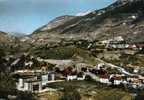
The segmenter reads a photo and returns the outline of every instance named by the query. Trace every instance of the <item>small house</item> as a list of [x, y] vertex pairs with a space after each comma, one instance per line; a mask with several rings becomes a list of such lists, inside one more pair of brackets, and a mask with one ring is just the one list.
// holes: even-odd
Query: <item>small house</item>
[[122, 77], [120, 76], [115, 76], [113, 77], [114, 81], [114, 85], [120, 85], [123, 81]]
[[110, 84], [108, 83], [110, 83], [109, 78], [109, 76], [107, 75], [100, 75], [100, 80], [99, 78], [100, 83]]
[[128, 83], [132, 86], [130, 87], [137, 88], [142, 87], [142, 83], [141, 80], [137, 79], [131, 81]]
[[142, 86], [142, 79], [141, 81], [142, 77], [140, 77], [137, 75], [132, 75], [134, 76], [129, 76], [127, 79], [127, 80], [129, 83], [133, 88], [137, 88]]
[[127, 81], [131, 82], [140, 78], [139, 77], [138, 75], [132, 75], [134, 76], [129, 76], [127, 79]]
[[66, 80], [69, 81], [76, 80], [77, 79], [77, 75], [67, 75]]
[[66, 80], [69, 81], [76, 80], [77, 78], [77, 73], [76, 72], [72, 72], [68, 74], [67, 73]]
[[137, 49], [137, 46], [134, 44], [129, 44], [128, 48], [131, 49]]

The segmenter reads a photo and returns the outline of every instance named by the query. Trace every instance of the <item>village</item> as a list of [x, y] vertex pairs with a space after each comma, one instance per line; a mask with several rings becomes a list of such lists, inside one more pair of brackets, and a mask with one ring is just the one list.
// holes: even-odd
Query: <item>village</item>
[[134, 42], [136, 43], [129, 41], [131, 40], [127, 41], [122, 37], [120, 36], [116, 36], [118, 37], [114, 37], [111, 39], [101, 41], [101, 42], [105, 47], [106, 48], [120, 49], [127, 49], [138, 50], [142, 50], [144, 47], [144, 43], [142, 42]]
[[[110, 39], [99, 41], [78, 40], [71, 41], [61, 42], [61, 44], [51, 45], [48, 49], [48, 47], [44, 49], [53, 51], [49, 52], [44, 51], [44, 56], [38, 55], [34, 55], [28, 52], [20, 53], [13, 55], [4, 56], [5, 62], [6, 60], [5, 64], [8, 64], [7, 70], [14, 81], [15, 85], [15, 89], [20, 92], [28, 93], [37, 94], [39, 98], [43, 98], [43, 96], [47, 96], [44, 98], [52, 98], [51, 93], [53, 96], [57, 95], [57, 98], [61, 97], [64, 92], [65, 86], [74, 86], [79, 93], [84, 99], [84, 95], [91, 94], [91, 92], [98, 93], [102, 91], [107, 91], [107, 87], [112, 91], [119, 91], [122, 93], [128, 93], [129, 97], [134, 97], [140, 91], [144, 91], [144, 75], [143, 56], [144, 44], [141, 42], [129, 42], [125, 40], [122, 36], [117, 36]], [[129, 58], [133, 58], [137, 56], [141, 58], [137, 59], [126, 59]], [[66, 48], [58, 50], [59, 45]], [[72, 54], [69, 58], [67, 54], [71, 54], [72, 50]], [[89, 88], [88, 93], [85, 87]], [[92, 94], [91, 97], [96, 96], [95, 94]], [[92, 87], [96, 87], [93, 90]], [[49, 57], [50, 54], [50, 59]], [[62, 59], [61, 57], [62, 54]]]
[[144, 36], [143, 38], [144, 30], [144, 0], [75, 0], [33, 0], [0, 0], [1, 13], [0, 38], [0, 100], [143, 100], [144, 96]]
[[[44, 68], [40, 70], [18, 70], [14, 72], [14, 73], [17, 78], [17, 80], [16, 85], [18, 90], [22, 91], [26, 91], [39, 93], [48, 91], [52, 90], [54, 90], [49, 88], [49, 83], [61, 82], [66, 81], [82, 81], [87, 80], [90, 78], [97, 83], [98, 82], [102, 84], [111, 85], [117, 85], [115, 86], [122, 85], [127, 87], [131, 87], [135, 89], [140, 88], [138, 89], [143, 89], [144, 87], [144, 77], [140, 75], [136, 74], [132, 74], [126, 71], [123, 68], [106, 63], [101, 63], [96, 66], [90, 67], [91, 66], [86, 67], [82, 67], [77, 69], [72, 67], [69, 67], [65, 68], [62, 70], [57, 67], [51, 70], [48, 70]], [[111, 73], [110, 70], [113, 70]]]
[[[133, 72], [130, 72], [123, 66], [114, 65], [114, 64], [106, 62], [100, 59], [99, 58], [99, 62], [95, 65], [91, 65], [83, 63], [76, 63], [75, 61], [71, 60], [63, 60], [47, 59], [43, 59], [39, 57], [35, 59], [39, 62], [45, 62], [44, 66], [43, 64], [40, 68], [33, 69], [29, 69], [33, 64], [33, 62], [29, 61], [25, 62], [25, 66], [28, 66], [26, 67], [27, 68], [14, 70], [14, 72], [12, 72], [12, 74], [16, 80], [16, 89], [20, 91], [28, 91], [34, 93], [39, 93], [53, 90], [55, 89], [50, 88], [49, 85], [51, 83], [73, 81], [83, 81], [88, 80], [90, 79], [96, 83], [104, 84], [108, 86], [113, 85], [113, 86], [117, 86], [121, 85], [124, 87], [130, 87], [134, 89], [139, 89], [143, 90], [144, 88], [144, 78], [142, 75], [138, 74], [139, 70], [137, 67], [133, 69]], [[104, 48], [109, 49], [114, 49], [127, 50], [138, 51], [143, 50], [144, 46], [142, 43], [138, 43], [134, 44], [126, 43], [123, 38], [120, 36], [112, 39], [101, 41], [101, 45], [104, 45]], [[11, 65], [13, 66], [20, 61], [20, 59], [16, 59]], [[88, 48], [89, 48], [93, 45], [89, 43]], [[47, 65], [46, 63], [51, 64], [52, 66]]]

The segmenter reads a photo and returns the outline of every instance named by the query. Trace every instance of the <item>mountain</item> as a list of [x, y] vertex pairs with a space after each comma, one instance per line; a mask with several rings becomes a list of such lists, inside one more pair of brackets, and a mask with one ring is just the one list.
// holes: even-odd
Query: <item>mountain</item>
[[[120, 0], [115, 2], [107, 7], [99, 10], [93, 11], [86, 15], [82, 16], [69, 16], [67, 15], [58, 17], [48, 23], [48, 24], [41, 27], [35, 31], [31, 35], [23, 37], [15, 37], [14, 40], [13, 45], [9, 46], [8, 51], [12, 54], [20, 54], [26, 52], [34, 56], [43, 58], [48, 59], [73, 59], [77, 61], [95, 63], [95, 57], [104, 58], [103, 51], [101, 48], [105, 49], [103, 45], [102, 48], [96, 41], [106, 40], [117, 39], [117, 37], [121, 37], [121, 38], [131, 42], [144, 42], [144, 32], [143, 34], [144, 28], [144, 1], [142, 0]], [[107, 58], [111, 58], [108, 53], [110, 52], [106, 52], [106, 54]], [[118, 53], [115, 54], [111, 53], [117, 58], [119, 57]], [[119, 54], [121, 55], [121, 51]]]
[[46, 25], [45, 25], [34, 32], [34, 33], [46, 31], [50, 30], [59, 26], [60, 25], [61, 25], [69, 20], [73, 19], [74, 18], [76, 17], [74, 16], [64, 15], [66, 16], [62, 16], [58, 17], [51, 21]]
[[[58, 17], [47, 25], [46, 25], [41, 28], [37, 30], [32, 34], [32, 38], [35, 39], [42, 39], [47, 42], [54, 41], [59, 41], [62, 39], [74, 39], [79, 40], [77, 39], [97, 40], [102, 40], [114, 37], [121, 36], [128, 41], [138, 42], [142, 42], [144, 39], [143, 35], [144, 25], [144, 17], [143, 19], [144, 13], [144, 1], [142, 0], [119, 0], [107, 7], [99, 10], [94, 11], [84, 16], [74, 17], [71, 18], [67, 17], [63, 19], [63, 17]], [[61, 19], [61, 18], [62, 18], [62, 22]]]
[[8, 34], [14, 37], [21, 38], [27, 36], [25, 33], [13, 32], [8, 32]]

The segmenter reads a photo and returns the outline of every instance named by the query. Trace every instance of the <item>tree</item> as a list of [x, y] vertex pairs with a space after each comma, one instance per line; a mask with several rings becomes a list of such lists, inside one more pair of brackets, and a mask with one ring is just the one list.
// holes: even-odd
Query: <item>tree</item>
[[29, 92], [19, 92], [17, 96], [16, 100], [36, 100], [35, 96], [31, 93]]
[[86, 81], [93, 81], [92, 77], [88, 75], [86, 75], [85, 78]]
[[6, 55], [3, 49], [0, 48], [0, 58], [4, 57]]
[[139, 93], [138, 94], [135, 99], [136, 100], [144, 100], [144, 91], [143, 91]]

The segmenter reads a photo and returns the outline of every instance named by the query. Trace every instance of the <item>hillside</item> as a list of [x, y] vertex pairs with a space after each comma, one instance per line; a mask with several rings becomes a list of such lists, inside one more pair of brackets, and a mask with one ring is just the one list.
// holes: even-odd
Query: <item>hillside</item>
[[[57, 25], [52, 24], [51, 23], [47, 25], [44, 26], [44, 27], [37, 30], [32, 34], [32, 36], [34, 39], [38, 37], [43, 39], [58, 40], [62, 38], [69, 39], [80, 39], [97, 40], [101, 40], [109, 38], [112, 38], [112, 36], [121, 36], [127, 40], [129, 41], [131, 40], [135, 42], [138, 42], [143, 41], [144, 37], [141, 35], [143, 35], [144, 21], [143, 14], [144, 16], [144, 1], [142, 0], [134, 0], [130, 2], [121, 2], [125, 0], [119, 0], [121, 1], [117, 1], [106, 8], [95, 11], [92, 12], [87, 15], [79, 17], [76, 17], [70, 18], [67, 20], [63, 22], [63, 20], [60, 24], [57, 24], [57, 21], [57, 20], [52, 23], [56, 23]], [[50, 28], [49, 29], [49, 25], [52, 27]]]
[[116, 61], [116, 64], [129, 60], [134, 57], [134, 58], [137, 57], [136, 60], [141, 62], [138, 65], [142, 66], [143, 64], [140, 55], [136, 52], [138, 54], [128, 56], [124, 54], [121, 54], [125, 51], [116, 51], [116, 53], [110, 51], [102, 52], [106, 50], [105, 49], [104, 46], [99, 46], [98, 42], [101, 40], [110, 39], [114, 37], [120, 36], [122, 37], [129, 42], [143, 42], [144, 38], [143, 36], [144, 26], [144, 17], [143, 19], [144, 11], [144, 1], [142, 0], [119, 0], [105, 8], [98, 10], [92, 12], [84, 16], [69, 16], [67, 15], [58, 17], [48, 23], [48, 24], [41, 27], [35, 31], [34, 31], [32, 35], [24, 37], [16, 38], [17, 37], [13, 38], [15, 39], [3, 38], [8, 36], [4, 33], [2, 34], [0, 38], [1, 44], [3, 40], [4, 44], [5, 43], [9, 41], [13, 41], [12, 42], [5, 46], [4, 50], [10, 52], [9, 54], [22, 54], [25, 52], [29, 53], [31, 55], [47, 59], [71, 59], [78, 60], [81, 62], [85, 62], [89, 63], [94, 64], [96, 63], [95, 58], [97, 57], [101, 59], [102, 58], [107, 61], [112, 62]]
[[30, 44], [24, 41], [24, 42], [21, 41], [25, 40], [26, 37], [22, 37], [18, 36], [18, 37], [15, 36], [10, 33], [0, 32], [0, 50], [4, 51], [5, 53], [5, 54], [9, 55], [13, 54], [11, 55], [15, 54], [22, 53], [26, 50], [30, 48], [29, 44], [30, 46]]
[[[125, 65], [131, 64], [134, 66], [138, 66], [143, 67], [143, 62], [141, 59], [143, 56], [143, 51], [141, 52], [134, 51], [135, 53], [131, 55], [127, 54], [126, 54], [124, 50], [118, 50], [120, 51], [115, 50], [111, 51], [105, 51], [104, 47], [102, 47], [98, 45], [98, 41], [112, 39], [113, 37], [117, 37], [119, 36], [121, 37], [129, 43], [140, 42], [144, 42], [144, 32], [143, 34], [144, 28], [144, 1], [142, 0], [119, 0], [105, 8], [98, 10], [92, 12], [84, 16], [74, 17], [66, 16], [68, 17], [58, 17], [50, 22], [50, 23], [36, 30], [30, 37], [32, 38], [27, 41], [32, 45], [32, 48], [30, 48], [29, 53], [35, 55], [43, 57], [41, 58], [56, 59], [73, 59], [80, 58], [79, 60], [81, 59], [97, 57], [104, 60], [112, 63], [119, 64], [123, 63]], [[89, 54], [89, 55], [85, 57], [85, 51], [90, 53]], [[87, 61], [90, 63], [95, 61], [91, 60]], [[82, 53], [81, 54], [77, 53], [77, 51]], [[137, 59], [134, 62], [133, 59]]]
[[3, 32], [0, 31], [0, 42], [1, 44], [4, 43], [12, 42], [12, 38], [11, 40], [12, 36], [11, 38], [7, 33]]

